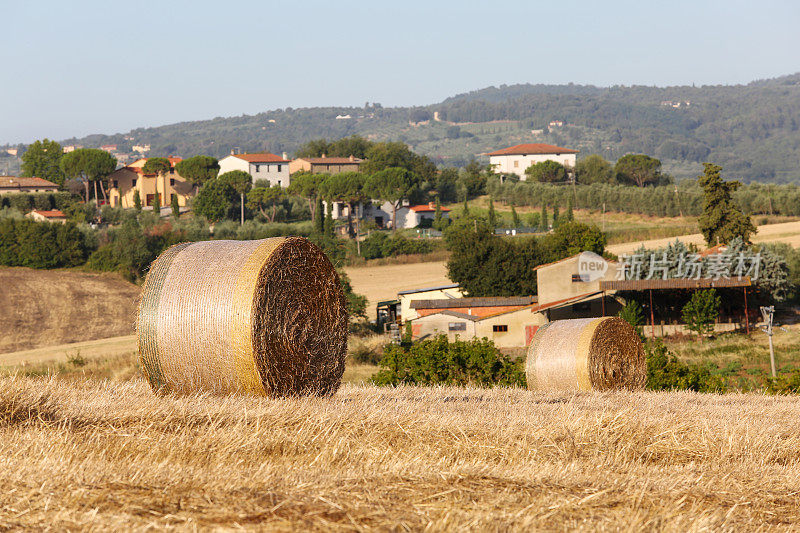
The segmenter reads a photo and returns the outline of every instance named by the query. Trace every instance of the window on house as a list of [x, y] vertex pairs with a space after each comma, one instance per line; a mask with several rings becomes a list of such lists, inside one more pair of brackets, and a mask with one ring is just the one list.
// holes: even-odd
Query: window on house
[[132, 179], [132, 187], [135, 187], [137, 183], [137, 179], [133, 178], [135, 179]]
[[256, 173], [260, 172], [260, 165], [256, 164], [254, 166], [254, 172]]
[[112, 180], [112, 187], [114, 188], [118, 188], [118, 180]]
[[513, 168], [518, 168], [519, 164], [519, 161], [517, 160], [515, 160], [513, 166], [515, 167]]
[[508, 325], [493, 325], [493, 332], [507, 332], [508, 330]]
[[451, 331], [466, 331], [466, 323], [464, 322], [452, 322], [448, 324], [448, 330]]
[[175, 184], [175, 180], [176, 179], [172, 178], [170, 180], [170, 186], [174, 186]]
[[572, 274], [572, 278], [571, 278], [573, 283], [579, 282], [583, 282], [583, 279], [582, 279], [580, 274]]
[[280, 165], [277, 165], [277, 172], [281, 172], [282, 168], [282, 165], [278, 164]]
[[175, 169], [173, 168], [171, 168], [169, 172], [170, 174], [174, 174], [175, 173]]

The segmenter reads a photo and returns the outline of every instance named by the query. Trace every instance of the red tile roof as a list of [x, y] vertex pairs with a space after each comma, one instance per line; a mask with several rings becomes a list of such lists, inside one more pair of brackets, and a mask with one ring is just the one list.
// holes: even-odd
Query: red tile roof
[[[435, 212], [435, 203], [428, 203], [430, 204], [409, 206], [409, 210], [416, 212]], [[449, 212], [451, 209], [444, 207], [440, 207], [442, 212]]]
[[487, 154], [488, 156], [511, 155], [547, 154], [577, 153], [579, 152], [578, 150], [570, 149], [547, 144], [537, 143], [533, 143], [531, 144], [521, 144], [495, 151]]
[[351, 159], [347, 157], [329, 157], [309, 158], [303, 157], [298, 159], [309, 162], [312, 164], [358, 164], [362, 162], [362, 159], [356, 158]]
[[240, 154], [231, 154], [235, 157], [251, 163], [289, 163], [289, 161], [278, 155], [266, 152], [262, 153]]
[[41, 178], [35, 177], [0, 176], [0, 189], [40, 188], [58, 188], [57, 184]]
[[62, 211], [58, 210], [33, 210], [32, 212], [40, 215], [46, 218], [66, 218], [66, 215]]

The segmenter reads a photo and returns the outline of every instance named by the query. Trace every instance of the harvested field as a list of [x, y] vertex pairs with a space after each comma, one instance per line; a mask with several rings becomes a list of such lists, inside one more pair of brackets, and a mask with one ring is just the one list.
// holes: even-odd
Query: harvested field
[[133, 334], [135, 315], [139, 287], [126, 281], [118, 274], [57, 270], [37, 270], [25, 268], [0, 268], [0, 353]]
[[800, 492], [800, 398], [765, 395], [621, 392], [556, 395], [513, 389], [399, 388], [343, 387], [333, 398], [273, 399], [250, 397], [154, 396], [143, 379], [123, 383], [4, 378], [0, 382], [0, 528], [112, 530], [227, 528], [318, 531], [380, 529], [504, 531], [510, 529], [650, 530], [717, 530], [796, 529], [800, 513], [797, 503]]
[[351, 281], [353, 289], [356, 293], [364, 295], [368, 298], [368, 316], [374, 320], [375, 306], [379, 301], [396, 299], [398, 291], [452, 284], [447, 275], [446, 261], [444, 261], [411, 264], [389, 265], [366, 267], [350, 267], [344, 269]]

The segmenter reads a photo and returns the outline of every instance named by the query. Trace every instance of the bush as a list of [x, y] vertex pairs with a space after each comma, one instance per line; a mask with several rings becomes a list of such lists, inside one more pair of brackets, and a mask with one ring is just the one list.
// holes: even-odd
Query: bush
[[513, 386], [526, 387], [525, 376], [521, 361], [514, 361], [498, 351], [491, 340], [485, 339], [449, 342], [445, 335], [439, 335], [432, 339], [401, 345], [389, 344], [384, 349], [384, 355], [379, 364], [383, 369], [372, 377], [372, 381], [378, 385], [416, 384], [421, 385], [444, 385]]
[[84, 263], [89, 252], [84, 234], [72, 223], [59, 224], [22, 219], [5, 218], [0, 221], [0, 264], [8, 266], [21, 266], [45, 269], [77, 266]]
[[680, 361], [667, 349], [661, 340], [646, 343], [646, 353], [648, 378], [646, 387], [650, 390], [690, 390], [700, 392], [725, 392], [726, 386], [724, 379], [719, 375], [713, 374], [711, 370], [716, 370], [716, 365], [705, 365], [687, 364]]
[[794, 370], [791, 374], [778, 376], [777, 378], [768, 378], [767, 383], [767, 392], [774, 394], [795, 394], [800, 393], [800, 370]]
[[694, 292], [690, 300], [682, 309], [682, 319], [686, 325], [687, 329], [693, 331], [702, 336], [713, 331], [715, 323], [719, 316], [719, 310], [721, 303], [721, 299], [713, 288]]
[[366, 259], [374, 259], [401, 255], [429, 253], [433, 251], [433, 244], [431, 241], [416, 239], [410, 239], [401, 235], [394, 235], [390, 236], [385, 232], [372, 232], [361, 244], [361, 248], [362, 256]]

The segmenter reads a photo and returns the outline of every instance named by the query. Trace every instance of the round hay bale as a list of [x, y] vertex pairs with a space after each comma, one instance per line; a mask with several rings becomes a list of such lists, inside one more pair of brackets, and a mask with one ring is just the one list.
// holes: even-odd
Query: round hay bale
[[153, 262], [144, 283], [137, 319], [137, 333], [141, 367], [155, 391], [187, 393], [199, 391], [218, 393], [243, 392], [270, 396], [327, 395], [338, 390], [344, 370], [348, 324], [346, 302], [336, 270], [321, 250], [304, 238], [292, 237], [247, 241], [213, 241], [179, 244], [168, 249]]
[[646, 364], [642, 342], [634, 328], [621, 318], [611, 317], [553, 321], [539, 328], [532, 340], [527, 353], [526, 374], [529, 390], [591, 390], [636, 389], [643, 388], [646, 382]]

